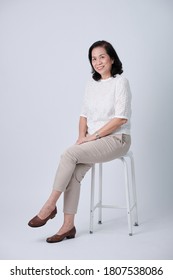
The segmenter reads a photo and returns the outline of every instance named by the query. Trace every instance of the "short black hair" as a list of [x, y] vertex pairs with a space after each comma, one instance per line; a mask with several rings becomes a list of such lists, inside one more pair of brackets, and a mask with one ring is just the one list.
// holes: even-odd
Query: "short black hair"
[[92, 76], [94, 80], [99, 81], [101, 79], [101, 75], [97, 72], [94, 69], [92, 65], [92, 50], [97, 47], [103, 47], [106, 51], [107, 53], [114, 62], [113, 61], [111, 72], [111, 76], [114, 77], [117, 75], [115, 74], [121, 74], [123, 73], [122, 64], [115, 50], [112, 45], [108, 42], [103, 40], [99, 41], [98, 41], [94, 43], [93, 43], [89, 49], [88, 56], [92, 69]]

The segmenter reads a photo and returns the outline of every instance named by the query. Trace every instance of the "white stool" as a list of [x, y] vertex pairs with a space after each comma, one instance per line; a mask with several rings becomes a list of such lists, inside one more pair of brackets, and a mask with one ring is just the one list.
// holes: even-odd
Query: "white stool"
[[[132, 212], [134, 209], [134, 226], [138, 226], [137, 202], [136, 193], [135, 173], [134, 164], [134, 160], [132, 151], [129, 151], [127, 154], [119, 158], [116, 159], [120, 160], [123, 164], [124, 168], [125, 181], [126, 199], [126, 207], [122, 207], [113, 205], [103, 205], [102, 202], [102, 163], [99, 163], [99, 185], [98, 196], [99, 201], [94, 206], [94, 202], [95, 180], [95, 165], [92, 167], [91, 172], [91, 191], [90, 212], [90, 233], [93, 233], [93, 228], [94, 212], [97, 207], [99, 210], [99, 218], [98, 223], [101, 224], [102, 222], [102, 208], [128, 209], [127, 210], [128, 224], [129, 231], [129, 235], [132, 236]], [[130, 177], [131, 177], [132, 197], [132, 204], [130, 201]], [[130, 175], [129, 177], [128, 168], [128, 157], [130, 160], [130, 164], [131, 176]]]

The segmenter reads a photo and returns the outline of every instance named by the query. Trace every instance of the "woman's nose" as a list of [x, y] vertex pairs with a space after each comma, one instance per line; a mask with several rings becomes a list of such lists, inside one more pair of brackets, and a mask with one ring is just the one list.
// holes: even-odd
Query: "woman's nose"
[[97, 65], [100, 65], [102, 63], [100, 59], [97, 60]]

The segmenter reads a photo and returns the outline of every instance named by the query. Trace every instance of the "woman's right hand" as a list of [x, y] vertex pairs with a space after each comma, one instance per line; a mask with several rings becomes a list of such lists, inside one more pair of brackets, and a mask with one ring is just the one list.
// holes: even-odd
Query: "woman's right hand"
[[85, 142], [86, 142], [86, 137], [79, 137], [76, 142], [77, 145], [79, 145]]
[[81, 144], [92, 141], [96, 140], [96, 138], [95, 134], [92, 135], [88, 134], [85, 136], [81, 137], [80, 136], [76, 142], [76, 144], [80, 145]]

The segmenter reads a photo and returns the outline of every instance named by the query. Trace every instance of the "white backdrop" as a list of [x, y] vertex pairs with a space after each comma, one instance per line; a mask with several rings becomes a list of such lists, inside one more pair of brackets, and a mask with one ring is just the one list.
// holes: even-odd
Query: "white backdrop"
[[[0, 184], [1, 188], [0, 201], [1, 212], [5, 213], [4, 222], [18, 218], [25, 217], [27, 222], [39, 209], [51, 190], [55, 173], [62, 151], [75, 142], [78, 134], [78, 120], [86, 81], [90, 76], [90, 68], [87, 56], [90, 45], [97, 40], [108, 40], [113, 44], [123, 64], [124, 75], [129, 79], [133, 96], [132, 105], [132, 147], [135, 158], [138, 200], [140, 217], [145, 220], [154, 215], [166, 213], [172, 209], [172, 137], [172, 93], [173, 89], [172, 72], [173, 58], [172, 54], [173, 46], [173, 2], [169, 0], [122, 0], [89, 0], [85, 1], [75, 0], [46, 0], [0, 0], [0, 133], [1, 137], [0, 154]], [[89, 186], [90, 178], [88, 174], [83, 182], [78, 218], [80, 223], [82, 216], [89, 211]], [[113, 183], [115, 171], [109, 168], [109, 184]], [[116, 176], [116, 183], [120, 182], [120, 176]], [[112, 195], [113, 190], [110, 186], [108, 193]], [[117, 197], [121, 192], [119, 188]]]

